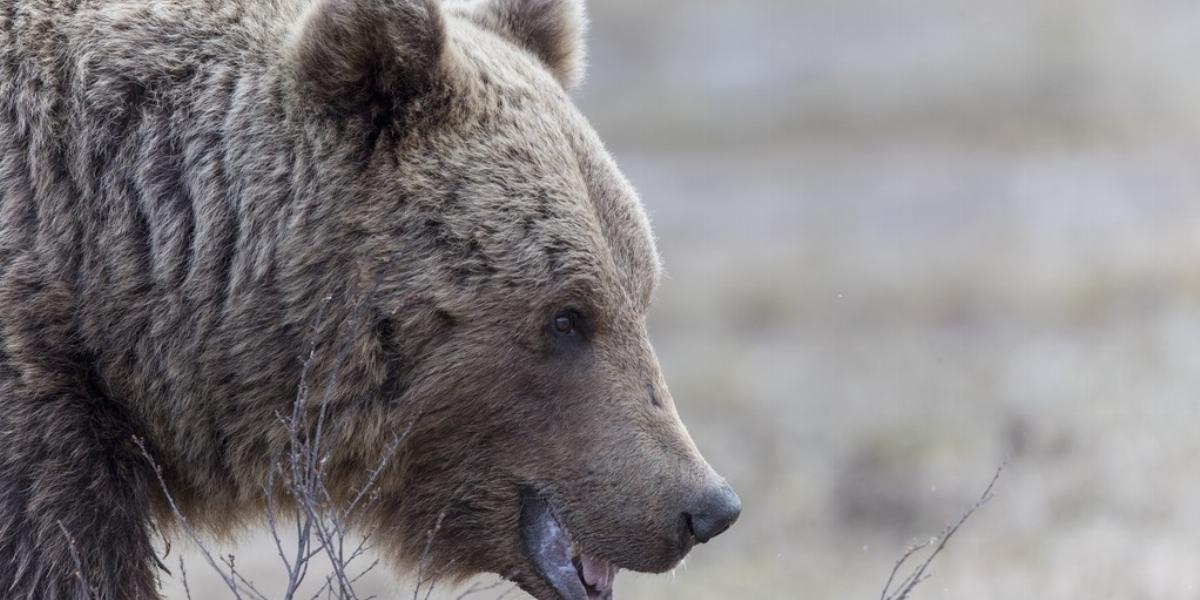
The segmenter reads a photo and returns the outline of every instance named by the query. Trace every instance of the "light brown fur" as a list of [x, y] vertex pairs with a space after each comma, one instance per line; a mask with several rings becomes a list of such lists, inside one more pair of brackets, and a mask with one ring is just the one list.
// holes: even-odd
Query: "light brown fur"
[[[386, 532], [379, 541], [399, 565], [414, 563], [433, 524], [441, 519], [428, 556], [450, 577], [487, 571], [505, 574], [542, 599], [556, 597], [533, 573], [517, 534], [523, 494], [545, 496], [588, 551], [631, 569], [659, 572], [674, 565], [692, 545], [683, 516], [703, 490], [723, 483], [703, 461], [679, 420], [645, 332], [645, 318], [659, 275], [658, 258], [640, 201], [563, 89], [580, 73], [583, 8], [572, 0], [439, 5], [431, 0], [176, 0], [172, 2], [17, 0], [0, 8], [0, 560], [20, 566], [0, 573], [0, 589], [22, 598], [79, 598], [83, 594], [60, 526], [75, 538], [98, 600], [156, 597], [150, 527], [170, 523], [152, 473], [131, 440], [144, 439], [189, 519], [214, 532], [261, 519], [270, 460], [288, 452], [288, 436], [277, 415], [288, 412], [304, 375], [311, 389], [305, 410], [327, 403], [333, 493], [344, 502], [398, 432], [413, 428], [379, 482], [381, 497], [366, 521]], [[578, 313], [587, 325], [573, 335], [557, 335], [551, 325], [564, 310]]]

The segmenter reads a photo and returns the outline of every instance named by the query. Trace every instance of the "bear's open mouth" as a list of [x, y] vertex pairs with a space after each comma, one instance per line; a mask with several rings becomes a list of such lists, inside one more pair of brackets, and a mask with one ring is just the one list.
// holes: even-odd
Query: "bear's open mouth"
[[619, 568], [610, 562], [587, 553], [573, 540], [569, 532], [556, 516], [546, 499], [535, 496], [526, 496], [523, 501], [521, 516], [521, 536], [526, 554], [541, 578], [558, 594], [560, 600], [611, 600], [613, 596], [613, 583]]

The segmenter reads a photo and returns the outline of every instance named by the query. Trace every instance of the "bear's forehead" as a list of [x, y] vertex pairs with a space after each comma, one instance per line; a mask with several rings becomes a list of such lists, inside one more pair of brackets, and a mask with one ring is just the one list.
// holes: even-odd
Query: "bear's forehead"
[[[479, 227], [498, 229], [499, 241], [526, 256], [521, 265], [544, 263], [557, 278], [589, 279], [603, 287], [615, 282], [633, 306], [642, 310], [648, 305], [662, 270], [649, 223], [637, 193], [618, 168], [591, 127], [561, 87], [535, 58], [503, 39], [466, 21], [451, 29], [459, 72], [464, 104], [467, 146], [459, 162], [486, 210], [481, 213]], [[538, 254], [542, 260], [530, 262]]]
[[435, 169], [444, 175], [436, 211], [448, 217], [441, 226], [452, 228], [457, 239], [477, 239], [499, 275], [549, 287], [582, 287], [612, 303], [627, 304], [639, 312], [647, 308], [659, 277], [659, 261], [647, 218], [636, 193], [589, 131], [576, 131], [571, 135], [515, 135], [509, 131], [494, 132], [474, 129], [474, 134], [460, 139], [458, 153]]
[[580, 154], [580, 165], [587, 188], [587, 198], [594, 213], [612, 265], [635, 302], [643, 308], [649, 304], [661, 273], [660, 259], [655, 245], [647, 215], [634, 189], [592, 134], [593, 141], [589, 148]]

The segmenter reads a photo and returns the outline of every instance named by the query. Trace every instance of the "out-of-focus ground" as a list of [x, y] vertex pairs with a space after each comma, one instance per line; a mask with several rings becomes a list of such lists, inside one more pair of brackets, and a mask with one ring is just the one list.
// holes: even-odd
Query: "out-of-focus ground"
[[[989, 2], [934, 0], [657, 1], [592, 1], [591, 68], [578, 100], [644, 198], [667, 266], [650, 329], [680, 410], [702, 450], [743, 496], [744, 517], [728, 534], [696, 550], [675, 576], [620, 576], [616, 587], [620, 598], [874, 598], [903, 547], [936, 533], [972, 502], [1005, 455], [1010, 461], [995, 498], [954, 539], [914, 598], [1179, 599], [1200, 597], [1200, 112], [1200, 4], [1192, 0], [1013, 0]], [[264, 536], [250, 537], [237, 549], [239, 568], [262, 581], [275, 558]], [[412, 581], [396, 584], [381, 571], [364, 589], [393, 597], [411, 597]], [[193, 592], [204, 585], [202, 561], [187, 553]]]

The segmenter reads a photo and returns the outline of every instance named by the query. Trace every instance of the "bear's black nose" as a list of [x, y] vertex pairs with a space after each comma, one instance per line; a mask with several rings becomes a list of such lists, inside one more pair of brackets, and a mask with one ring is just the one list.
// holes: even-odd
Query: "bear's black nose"
[[740, 499], [728, 484], [723, 484], [718, 487], [709, 488], [698, 499], [692, 509], [683, 514], [692, 535], [701, 543], [705, 543], [727, 530], [739, 517], [741, 509]]

